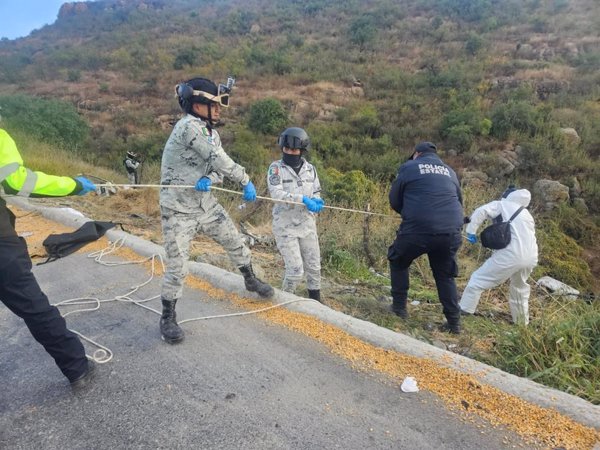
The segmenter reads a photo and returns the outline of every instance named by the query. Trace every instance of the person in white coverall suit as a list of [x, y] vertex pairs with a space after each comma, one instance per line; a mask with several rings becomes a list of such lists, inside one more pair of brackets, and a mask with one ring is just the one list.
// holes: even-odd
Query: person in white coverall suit
[[302, 128], [292, 127], [283, 131], [279, 137], [278, 143], [282, 151], [282, 159], [273, 162], [268, 169], [267, 180], [270, 194], [273, 199], [303, 203], [303, 205], [276, 202], [273, 208], [273, 222], [272, 229], [279, 250], [284, 261], [285, 271], [282, 289], [293, 294], [306, 273], [308, 294], [309, 298], [320, 301], [321, 274], [320, 253], [315, 215], [323, 209], [324, 203], [320, 196], [321, 188], [316, 168], [303, 157], [310, 143], [308, 134]]
[[[478, 269], [472, 274], [459, 303], [461, 310], [465, 313], [473, 314], [477, 307], [481, 295], [484, 290], [494, 288], [510, 278], [509, 305], [513, 322], [527, 324], [529, 320], [529, 306], [530, 287], [527, 281], [529, 276], [538, 262], [538, 249], [536, 240], [534, 219], [527, 209], [523, 209], [514, 219], [511, 224], [511, 241], [506, 248], [494, 251], [491, 257]], [[466, 228], [467, 240], [472, 243], [477, 243], [476, 232], [485, 220], [498, 218], [505, 222], [521, 207], [527, 207], [531, 199], [531, 193], [527, 190], [510, 187], [504, 193], [500, 201], [493, 201], [478, 208], [474, 211]]]

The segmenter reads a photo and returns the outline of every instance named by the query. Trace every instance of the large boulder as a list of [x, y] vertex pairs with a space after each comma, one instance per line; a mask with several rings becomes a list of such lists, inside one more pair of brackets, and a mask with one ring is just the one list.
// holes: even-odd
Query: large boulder
[[462, 185], [465, 186], [482, 187], [488, 185], [489, 178], [487, 174], [483, 172], [479, 171], [464, 170], [461, 174], [461, 181]]
[[534, 194], [545, 210], [548, 211], [554, 209], [560, 204], [568, 202], [570, 198], [569, 193], [569, 187], [564, 185], [557, 181], [544, 179], [540, 179], [534, 185]]
[[561, 133], [565, 138], [570, 145], [574, 145], [574, 146], [578, 145], [581, 141], [581, 139], [577, 132], [574, 128], [560, 128], [559, 130]]

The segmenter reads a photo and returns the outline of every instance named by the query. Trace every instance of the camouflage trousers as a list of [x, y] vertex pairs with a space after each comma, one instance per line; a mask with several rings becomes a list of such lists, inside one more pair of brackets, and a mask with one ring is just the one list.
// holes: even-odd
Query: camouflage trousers
[[283, 259], [285, 267], [285, 273], [282, 286], [283, 291], [294, 293], [298, 285], [306, 273], [307, 288], [311, 290], [319, 290], [321, 282], [321, 274], [320, 251], [317, 232], [316, 229], [310, 229], [302, 237], [296, 236], [284, 235], [274, 232], [278, 249]]
[[224, 248], [233, 264], [237, 267], [248, 265], [251, 261], [251, 254], [242, 237], [226, 212], [220, 204], [216, 204], [208, 211], [204, 212], [184, 213], [167, 208], [161, 206], [161, 219], [166, 257], [166, 270], [163, 278], [161, 295], [164, 299], [169, 300], [179, 299], [182, 295], [184, 279], [189, 272], [188, 264], [190, 244], [195, 235], [202, 234], [209, 236]]

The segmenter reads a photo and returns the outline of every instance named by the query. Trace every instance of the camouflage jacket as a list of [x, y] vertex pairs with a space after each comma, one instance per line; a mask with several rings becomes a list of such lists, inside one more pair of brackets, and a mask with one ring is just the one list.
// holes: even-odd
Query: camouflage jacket
[[[314, 197], [320, 197], [321, 185], [315, 167], [303, 158], [303, 164], [297, 175], [294, 169], [287, 165], [281, 160], [273, 161], [268, 170], [267, 181], [270, 194], [273, 199], [294, 201], [301, 203], [303, 196]], [[306, 226], [315, 224], [314, 214], [308, 211], [305, 205], [296, 205], [276, 202], [273, 207], [273, 231], [284, 230], [290, 231], [290, 227]]]
[[[220, 137], [216, 130], [209, 130], [203, 120], [188, 114], [177, 122], [165, 146], [162, 158], [161, 173], [161, 185], [195, 185], [200, 178], [207, 176], [215, 184], [222, 181], [223, 176], [244, 186], [249, 182], [249, 178], [244, 168], [233, 161], [226, 153], [222, 147]], [[192, 189], [162, 188], [160, 192], [160, 205], [177, 211], [190, 213], [207, 211], [218, 202], [211, 192], [202, 192]]]

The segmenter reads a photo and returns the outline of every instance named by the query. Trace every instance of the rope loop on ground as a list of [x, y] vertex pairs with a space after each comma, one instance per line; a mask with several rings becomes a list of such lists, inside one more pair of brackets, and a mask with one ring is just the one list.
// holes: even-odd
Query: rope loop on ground
[[[101, 299], [93, 297], [85, 297], [66, 299], [52, 305], [57, 307], [74, 306], [81, 306], [83, 307], [63, 313], [63, 317], [77, 313], [98, 311], [102, 305], [112, 302], [119, 302], [130, 303], [152, 312], [160, 316], [162, 312], [143, 304], [161, 297], [160, 294], [142, 299], [135, 299], [130, 297], [154, 279], [156, 271], [157, 263], [160, 263], [164, 274], [165, 268], [162, 256], [156, 253], [149, 257], [134, 261], [127, 261], [105, 260], [105, 257], [116, 252], [125, 244], [126, 238], [119, 238], [103, 249], [89, 253], [87, 257], [92, 259], [98, 264], [109, 267], [138, 264], [151, 263], [151, 272], [149, 277], [146, 281], [130, 287], [129, 292], [107, 299]], [[313, 299], [300, 298], [280, 303], [254, 310], [236, 313], [206, 316], [185, 319], [178, 322], [179, 325], [190, 322], [222, 318], [243, 316], [256, 314], [293, 303], [304, 301], [317, 302]], [[78, 331], [69, 329], [81, 339], [98, 348], [90, 355], [86, 353], [87, 357], [99, 364], [104, 364], [109, 362], [113, 359], [114, 353], [110, 348], [99, 343]]]

